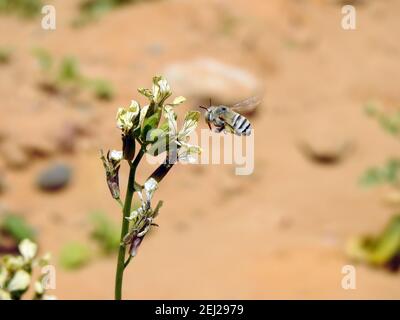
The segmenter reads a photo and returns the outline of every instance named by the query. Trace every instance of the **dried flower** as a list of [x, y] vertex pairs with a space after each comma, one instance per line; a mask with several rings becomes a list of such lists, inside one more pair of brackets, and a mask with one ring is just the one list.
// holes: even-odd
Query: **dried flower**
[[108, 152], [105, 157], [102, 150], [101, 153], [101, 160], [103, 161], [103, 165], [105, 169], [106, 173], [107, 184], [111, 193], [111, 194], [114, 199], [120, 199], [119, 176], [120, 163], [123, 156], [122, 151], [113, 150]]

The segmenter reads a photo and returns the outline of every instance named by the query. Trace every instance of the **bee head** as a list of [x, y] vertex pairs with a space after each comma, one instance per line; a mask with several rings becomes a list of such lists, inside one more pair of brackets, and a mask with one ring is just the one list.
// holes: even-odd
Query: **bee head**
[[205, 120], [207, 123], [211, 131], [211, 118], [210, 120], [211, 113], [209, 108], [203, 106], [199, 106], [199, 108], [206, 110], [204, 115], [205, 119]]

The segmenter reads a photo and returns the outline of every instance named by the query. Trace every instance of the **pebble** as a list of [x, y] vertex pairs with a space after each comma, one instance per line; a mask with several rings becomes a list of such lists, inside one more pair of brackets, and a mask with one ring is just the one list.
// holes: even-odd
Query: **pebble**
[[39, 189], [46, 191], [55, 191], [60, 190], [67, 186], [71, 179], [72, 174], [72, 170], [69, 165], [61, 164], [53, 164], [43, 170], [38, 176], [36, 183]]
[[230, 65], [221, 62], [212, 58], [199, 58], [191, 61], [171, 64], [166, 67], [164, 74], [174, 91], [188, 98], [189, 97], [203, 103], [207, 102], [211, 99], [213, 104], [221, 103], [222, 104], [231, 105], [253, 96], [260, 96], [262, 91], [262, 84], [256, 76], [246, 70]]
[[322, 164], [335, 164], [340, 162], [352, 151], [353, 147], [353, 142], [349, 139], [332, 131], [315, 130], [301, 140], [299, 145], [300, 149], [311, 161]]

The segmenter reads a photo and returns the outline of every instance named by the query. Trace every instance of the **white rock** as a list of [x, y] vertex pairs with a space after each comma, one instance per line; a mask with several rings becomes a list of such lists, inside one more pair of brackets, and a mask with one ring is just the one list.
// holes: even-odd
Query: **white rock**
[[177, 94], [196, 99], [204, 103], [211, 98], [213, 104], [221, 103], [222, 104], [231, 105], [248, 98], [260, 94], [263, 90], [261, 81], [254, 75], [247, 71], [234, 66], [228, 65], [211, 58], [199, 58], [190, 61], [172, 64], [166, 67], [164, 75], [171, 85], [173, 91]]

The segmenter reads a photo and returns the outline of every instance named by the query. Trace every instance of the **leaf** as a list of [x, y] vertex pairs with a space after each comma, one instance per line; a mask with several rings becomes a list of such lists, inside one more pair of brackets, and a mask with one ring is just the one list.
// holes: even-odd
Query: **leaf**
[[90, 219], [93, 226], [93, 229], [91, 233], [92, 238], [98, 243], [102, 250], [106, 254], [110, 254], [118, 250], [120, 243], [119, 232], [118, 228], [114, 222], [103, 212], [94, 212], [90, 215]]
[[2, 223], [2, 230], [3, 230], [9, 234], [18, 242], [22, 241], [23, 239], [27, 239], [34, 240], [36, 232], [35, 231], [30, 225], [26, 223], [25, 219], [21, 217], [14, 214], [10, 214], [6, 215]]
[[156, 112], [149, 117], [144, 120], [143, 123], [143, 128], [141, 134], [142, 141], [146, 141], [147, 135], [150, 130], [157, 128], [158, 125], [161, 117], [161, 111], [159, 108]]
[[87, 264], [90, 260], [91, 255], [90, 254], [90, 249], [84, 244], [76, 242], [70, 242], [61, 249], [59, 261], [63, 268], [71, 270], [80, 268]]
[[399, 182], [400, 164], [400, 160], [396, 159], [389, 159], [384, 166], [380, 167], [374, 167], [367, 170], [360, 179], [360, 184], [367, 187], [372, 186], [383, 183], [396, 184]]
[[79, 69], [78, 63], [75, 58], [69, 57], [65, 57], [62, 61], [59, 68], [58, 74], [57, 76], [59, 81], [64, 82], [71, 82], [79, 80], [81, 77]]

